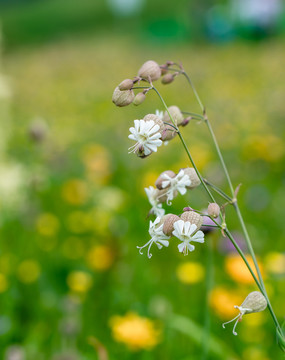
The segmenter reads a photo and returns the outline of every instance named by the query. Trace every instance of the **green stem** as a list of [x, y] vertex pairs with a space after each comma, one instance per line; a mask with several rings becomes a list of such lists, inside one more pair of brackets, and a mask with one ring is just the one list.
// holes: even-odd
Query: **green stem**
[[204, 177], [204, 182], [214, 190], [222, 197], [227, 201], [231, 203], [232, 202], [232, 198], [229, 196], [223, 191], [215, 185], [211, 183], [206, 179]]

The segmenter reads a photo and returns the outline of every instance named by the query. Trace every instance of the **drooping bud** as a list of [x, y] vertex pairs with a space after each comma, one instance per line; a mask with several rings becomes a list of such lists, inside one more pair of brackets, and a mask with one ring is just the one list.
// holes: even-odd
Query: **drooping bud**
[[177, 131], [175, 130], [173, 126], [165, 124], [164, 123], [161, 133], [161, 140], [164, 141], [168, 141], [172, 139], [177, 135]]
[[188, 175], [191, 181], [191, 182], [190, 186], [187, 186], [188, 189], [192, 189], [200, 185], [201, 182], [194, 168], [186, 167], [188, 168], [183, 168], [185, 174]]
[[165, 64], [161, 65], [160, 64], [161, 74], [162, 75], [164, 75], [168, 73], [168, 66]]
[[[181, 111], [178, 107], [174, 105], [169, 107], [168, 110], [171, 116], [174, 121], [175, 125], [179, 126], [180, 125], [181, 125], [184, 119], [184, 117]], [[164, 112], [163, 121], [172, 124], [172, 120], [171, 120], [167, 111]]]
[[139, 76], [143, 79], [148, 81], [150, 77], [151, 82], [152, 81], [154, 81], [160, 78], [161, 74], [161, 70], [160, 66], [154, 61], [150, 60], [146, 62], [145, 62], [139, 70], [138, 72], [138, 76]]
[[133, 104], [137, 106], [143, 103], [146, 97], [144, 93], [142, 92], [141, 92], [137, 94], [134, 99]]
[[126, 79], [124, 80], [120, 83], [118, 87], [120, 88], [118, 89], [122, 91], [124, 90], [128, 90], [132, 89], [133, 85], [133, 80], [129, 79]]
[[[164, 176], [162, 175], [166, 175], [165, 174], [169, 176], [170, 178], [174, 178], [176, 175], [173, 171], [169, 170], [162, 172], [157, 179], [155, 183], [156, 188], [160, 189], [160, 190], [165, 188], [167, 188], [162, 186], [163, 182], [164, 181], [166, 180]], [[169, 184], [167, 187], [171, 186], [170, 185], [170, 181]]]
[[148, 121], [152, 120], [153, 122], [154, 120], [155, 124], [156, 124], [160, 126], [160, 133], [163, 130], [164, 126], [164, 124], [161, 118], [158, 116], [154, 114], [147, 114], [143, 119], [143, 120]]
[[168, 214], [164, 216], [163, 216], [161, 220], [161, 223], [163, 223], [163, 233], [168, 236], [171, 236], [173, 231], [174, 231], [174, 227], [173, 225], [175, 222], [180, 220], [180, 219], [177, 215], [173, 214]]
[[188, 125], [189, 121], [190, 123], [191, 117], [191, 116], [184, 118], [182, 123], [180, 125], [184, 127], [184, 126]]
[[42, 119], [40, 118], [36, 118], [30, 126], [28, 133], [31, 139], [35, 141], [36, 142], [41, 142], [45, 139], [48, 134], [48, 126], [46, 122]]
[[122, 91], [118, 88], [120, 87], [116, 87], [113, 94], [112, 101], [116, 106], [121, 107], [126, 106], [132, 103], [135, 97], [133, 90], [126, 90]]
[[263, 294], [262, 293], [258, 291], [254, 291], [249, 294], [248, 295], [240, 306], [235, 306], [237, 305], [233, 306], [240, 311], [238, 315], [236, 317], [229, 321], [222, 324], [223, 328], [225, 328], [225, 325], [235, 320], [236, 320], [233, 329], [233, 334], [236, 335], [235, 329], [237, 325], [237, 323], [241, 321], [243, 316], [243, 315], [253, 313], [260, 312], [266, 309], [267, 305], [267, 301]]
[[201, 227], [203, 223], [203, 217], [201, 216], [197, 213], [193, 211], [185, 211], [187, 212], [183, 212], [180, 217], [184, 222], [188, 221], [192, 224], [194, 224], [197, 226], [197, 230], [199, 230]]
[[208, 214], [209, 215], [213, 217], [213, 218], [217, 218], [218, 217], [220, 212], [220, 208], [218, 204], [216, 203], [210, 203], [207, 210]]
[[169, 73], [165, 75], [164, 75], [161, 80], [161, 83], [164, 84], [169, 84], [174, 81], [175, 77], [174, 78], [173, 74]]

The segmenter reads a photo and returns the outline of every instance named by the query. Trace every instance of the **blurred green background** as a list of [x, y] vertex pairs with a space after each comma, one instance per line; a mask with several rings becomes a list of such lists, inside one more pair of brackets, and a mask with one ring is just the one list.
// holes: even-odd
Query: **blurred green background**
[[[65, 1], [61, 0], [1, 0], [0, 5], [1, 38], [0, 87], [1, 130], [0, 135], [0, 237], [0, 358], [5, 360], [150, 359], [180, 360], [201, 359], [229, 359], [262, 360], [281, 359], [281, 353], [276, 344], [274, 325], [268, 311], [246, 316], [237, 329], [239, 336], [233, 336], [230, 325], [224, 330], [220, 324], [236, 315], [233, 305], [240, 305], [246, 295], [256, 289], [244, 267], [223, 237], [217, 231], [207, 235], [206, 242], [186, 257], [178, 253], [175, 241], [161, 251], [154, 249], [152, 259], [140, 255], [135, 247], [149, 240], [147, 214], [150, 208], [143, 188], [153, 185], [160, 172], [169, 169], [176, 171], [189, 164], [177, 137], [144, 161], [127, 152], [131, 142], [127, 137], [134, 120], [163, 108], [153, 92], [142, 105], [117, 108], [111, 102], [113, 90], [124, 78], [133, 78], [144, 61], [151, 59], [161, 64], [168, 60], [181, 61], [190, 74], [207, 109], [235, 186], [242, 182], [239, 199], [263, 272], [272, 304], [280, 321], [284, 321], [284, 214], [285, 191], [284, 56], [284, 10], [278, 1], [262, 1], [262, 9], [253, 1], [180, 1], [173, 4], [158, 0]], [[199, 169], [204, 176], [227, 191], [227, 185], [205, 126], [191, 121], [182, 131]], [[168, 105], [178, 105], [182, 111], [200, 112], [195, 98], [183, 78], [178, 77], [172, 85], [157, 85]], [[178, 214], [188, 205], [196, 209], [207, 208], [208, 198], [200, 187], [176, 199], [167, 211]], [[239, 225], [232, 209], [227, 209], [227, 223], [243, 247], [244, 243]], [[211, 342], [203, 338], [203, 326], [210, 321]], [[211, 292], [207, 294], [206, 285], [211, 282]], [[205, 353], [205, 342], [209, 343], [209, 354]]]

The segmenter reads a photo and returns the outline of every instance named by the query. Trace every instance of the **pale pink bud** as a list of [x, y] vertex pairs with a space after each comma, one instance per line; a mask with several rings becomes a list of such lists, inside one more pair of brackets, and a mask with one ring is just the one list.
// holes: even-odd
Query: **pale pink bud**
[[172, 235], [172, 233], [174, 230], [173, 224], [180, 219], [177, 215], [173, 214], [168, 214], [164, 216], [163, 216], [161, 220], [161, 222], [163, 225], [163, 231], [165, 235], [170, 236]]
[[152, 81], [154, 81], [160, 78], [161, 74], [161, 70], [160, 66], [154, 61], [150, 60], [146, 62], [145, 62], [139, 70], [138, 72], [138, 76], [139, 76], [143, 79], [148, 81], [149, 79]]
[[112, 101], [116, 106], [121, 107], [126, 106], [132, 103], [134, 99], [135, 96], [133, 90], [126, 90], [122, 91], [118, 88], [120, 87], [116, 87], [113, 94]]
[[213, 217], [213, 218], [217, 218], [218, 217], [220, 212], [220, 208], [218, 204], [214, 203], [210, 203], [207, 210], [208, 214], [209, 215]]
[[[170, 106], [168, 109], [169, 112], [176, 126], [177, 124], [177, 126], [181, 125], [184, 119], [184, 117], [180, 109], [176, 106]], [[172, 120], [171, 120], [167, 111], [164, 112], [163, 121], [169, 123], [173, 124], [172, 123]]]
[[146, 97], [144, 93], [142, 92], [141, 92], [137, 94], [134, 99], [133, 104], [137, 106], [143, 103]]
[[133, 85], [133, 80], [129, 79], [126, 79], [124, 80], [120, 83], [118, 87], [120, 88], [118, 89], [122, 91], [124, 90], [128, 90], [132, 89]]
[[191, 181], [191, 182], [190, 186], [187, 186], [188, 189], [192, 189], [200, 185], [201, 182], [194, 168], [188, 167], [187, 168], [183, 168], [185, 176], [186, 175], [188, 175]]
[[165, 75], [164, 75], [161, 80], [161, 83], [164, 84], [169, 84], [174, 81], [175, 77], [174, 78], [173, 74], [169, 73]]

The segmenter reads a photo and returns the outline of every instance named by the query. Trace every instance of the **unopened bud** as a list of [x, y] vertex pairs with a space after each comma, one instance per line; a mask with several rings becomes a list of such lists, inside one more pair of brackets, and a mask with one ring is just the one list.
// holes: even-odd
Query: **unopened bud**
[[163, 231], [165, 235], [170, 236], [171, 236], [173, 231], [174, 231], [174, 227], [173, 225], [175, 222], [180, 220], [180, 219], [177, 215], [173, 214], [168, 214], [164, 216], [163, 216], [161, 220], [161, 223], [163, 223]]
[[188, 189], [192, 189], [200, 185], [201, 182], [194, 168], [186, 167], [188, 168], [183, 168], [185, 176], [186, 175], [188, 175], [191, 181], [191, 182], [190, 186], [187, 186]]
[[243, 316], [243, 315], [253, 313], [260, 312], [266, 309], [267, 305], [267, 301], [263, 294], [262, 293], [258, 291], [254, 291], [249, 294], [248, 295], [240, 306], [235, 306], [237, 305], [233, 306], [241, 312], [236, 316], [236, 317], [231, 320], [227, 322], [222, 324], [223, 328], [225, 328], [225, 325], [232, 322], [232, 321], [236, 320], [233, 329], [233, 334], [236, 335], [235, 329], [237, 325], [237, 323], [241, 321]]
[[148, 81], [149, 79], [152, 81], [154, 81], [160, 78], [161, 74], [161, 70], [160, 66], [154, 61], [150, 60], [146, 62], [145, 62], [139, 70], [138, 72], [138, 76], [139, 76], [143, 79]]
[[201, 216], [197, 213], [193, 211], [185, 211], [187, 212], [183, 212], [180, 217], [184, 222], [188, 221], [192, 224], [194, 224], [197, 226], [197, 230], [199, 230], [201, 227], [203, 223], [203, 217]]
[[173, 74], [169, 73], [165, 75], [162, 78], [161, 83], [164, 84], [169, 84], [174, 81], [175, 77], [174, 78]]
[[161, 133], [161, 140], [164, 141], [168, 141], [172, 139], [177, 135], [177, 131], [170, 125], [164, 124]]
[[216, 203], [210, 203], [207, 210], [208, 214], [209, 215], [213, 217], [213, 218], [217, 218], [218, 217], [220, 212], [220, 208], [218, 204]]
[[184, 126], [188, 125], [189, 121], [190, 123], [191, 117], [191, 116], [184, 118], [181, 124], [180, 125], [184, 127]]
[[[176, 106], [170, 106], [168, 109], [169, 112], [176, 126], [177, 124], [177, 126], [181, 125], [184, 119], [184, 117], [182, 113], [178, 107]], [[163, 121], [169, 123], [173, 124], [172, 123], [172, 121], [167, 111], [164, 112]]]
[[143, 103], [146, 97], [144, 93], [142, 92], [141, 92], [137, 94], [134, 99], [133, 104], [137, 106]]
[[39, 118], [32, 123], [28, 131], [28, 133], [31, 139], [37, 142], [42, 142], [46, 137], [48, 133], [48, 128], [47, 124], [43, 119]]
[[135, 96], [133, 90], [126, 90], [122, 91], [118, 88], [120, 87], [116, 87], [113, 94], [112, 101], [115, 105], [121, 107], [126, 106], [132, 103], [134, 99]]
[[[163, 182], [167, 180], [166, 179], [164, 176], [165, 175], [169, 176], [170, 178], [174, 178], [176, 175], [173, 171], [169, 170], [162, 172], [157, 179], [155, 183], [156, 188], [160, 189], [160, 190], [164, 188], [166, 188], [167, 187], [163, 187]], [[168, 187], [170, 186], [170, 182], [169, 181]]]
[[124, 80], [120, 83], [118, 87], [120, 88], [118, 89], [122, 91], [124, 90], [128, 90], [132, 89], [133, 85], [133, 80], [129, 79], [126, 79]]
[[161, 74], [162, 75], [164, 75], [168, 73], [168, 66], [165, 64], [161, 65], [160, 64]]

